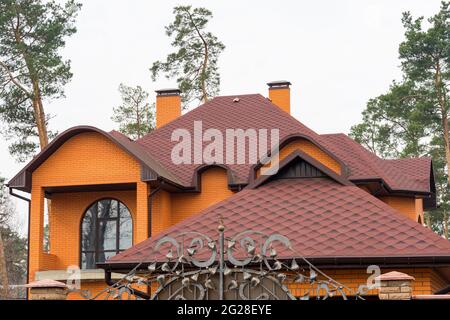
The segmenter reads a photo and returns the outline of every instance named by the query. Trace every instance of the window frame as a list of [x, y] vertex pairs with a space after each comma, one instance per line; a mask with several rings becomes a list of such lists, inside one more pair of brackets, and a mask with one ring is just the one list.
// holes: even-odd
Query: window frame
[[[115, 255], [126, 250], [120, 248], [120, 204], [129, 212], [131, 223], [131, 246], [135, 245], [134, 244], [134, 224], [132, 211], [129, 208], [124, 202], [116, 198], [112, 197], [104, 197], [96, 200], [90, 203], [86, 208], [83, 213], [81, 217], [79, 231], [79, 266], [81, 270], [90, 270], [93, 268], [83, 268], [83, 253], [94, 253], [94, 260], [95, 264], [94, 269], [97, 269], [96, 264], [100, 262], [96, 259], [100, 253], [115, 253]], [[94, 229], [95, 235], [94, 242], [95, 250], [83, 250], [83, 223], [86, 215], [93, 205], [100, 202], [105, 200], [117, 202], [117, 217], [104, 217], [98, 218], [98, 209], [94, 218]], [[101, 222], [106, 222], [109, 221], [115, 221], [116, 225], [116, 234], [115, 249], [99, 250], [99, 227]]]

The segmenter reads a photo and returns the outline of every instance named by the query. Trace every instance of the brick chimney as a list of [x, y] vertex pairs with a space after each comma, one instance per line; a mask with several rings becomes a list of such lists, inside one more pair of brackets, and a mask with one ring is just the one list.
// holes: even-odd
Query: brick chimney
[[172, 121], [179, 117], [181, 114], [181, 99], [180, 95], [181, 91], [175, 87], [170, 89], [163, 89], [154, 91], [157, 93], [156, 100], [156, 128], [159, 128]]
[[275, 81], [267, 83], [269, 87], [269, 97], [273, 103], [281, 108], [281, 109], [290, 114], [290, 88], [291, 82], [283, 80], [281, 81]]

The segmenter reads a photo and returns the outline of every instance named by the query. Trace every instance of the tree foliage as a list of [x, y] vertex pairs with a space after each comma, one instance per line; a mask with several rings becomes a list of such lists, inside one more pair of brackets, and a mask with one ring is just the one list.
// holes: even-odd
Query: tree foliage
[[4, 251], [7, 274], [9, 284], [14, 286], [9, 288], [7, 298], [10, 299], [24, 299], [26, 296], [26, 288], [14, 287], [16, 286], [25, 284], [27, 280], [27, 239], [19, 235], [14, 229], [7, 225], [5, 226], [0, 226], [0, 233], [2, 237], [2, 241], [4, 246]]
[[139, 86], [135, 87], [131, 87], [120, 83], [119, 90], [122, 100], [121, 105], [113, 109], [114, 115], [110, 118], [114, 121], [119, 124], [119, 131], [133, 139], [138, 139], [153, 130], [155, 126], [155, 111], [154, 104], [149, 105], [148, 100], [149, 94]]
[[437, 14], [428, 19], [429, 27], [425, 29], [422, 17], [414, 19], [409, 11], [403, 14], [402, 22], [405, 29], [405, 40], [399, 45], [399, 55], [403, 77], [399, 82], [394, 81], [386, 93], [370, 100], [362, 114], [364, 120], [351, 128], [351, 136], [372, 151], [385, 158], [398, 157], [409, 157], [432, 156], [438, 192], [438, 209], [428, 214], [428, 223], [436, 231], [448, 237], [450, 178], [449, 170], [450, 166], [449, 116], [450, 54], [450, 2], [442, 2], [440, 10]]
[[65, 39], [77, 31], [74, 25], [75, 18], [81, 6], [73, 0], [67, 0], [63, 6], [54, 1], [32, 0], [1, 0], [0, 5], [0, 118], [3, 122], [3, 133], [6, 138], [12, 141], [10, 147], [10, 153], [20, 161], [24, 161], [35, 153], [37, 149], [45, 147], [52, 137], [52, 133], [47, 131], [47, 127], [50, 116], [44, 112], [43, 102], [64, 96], [64, 86], [72, 77], [69, 60], [64, 60], [61, 55], [61, 50], [65, 45]]
[[0, 285], [2, 289], [0, 292], [0, 298], [23, 298], [25, 294], [24, 290], [14, 290], [8, 289], [8, 285], [13, 284], [24, 284], [26, 280], [27, 264], [27, 241], [18, 234], [12, 227], [13, 217], [15, 213], [15, 209], [11, 201], [4, 182], [4, 178], [0, 177]]
[[166, 27], [166, 35], [172, 38], [172, 46], [176, 51], [168, 55], [165, 61], [155, 61], [150, 69], [154, 82], [159, 74], [165, 74], [167, 78], [176, 78], [177, 83], [179, 88], [182, 92], [182, 97], [184, 106], [195, 100], [206, 102], [209, 98], [218, 94], [220, 87], [220, 75], [218, 69], [218, 59], [220, 54], [226, 47], [210, 32], [206, 31], [206, 27], [209, 20], [213, 17], [212, 12], [204, 8], [193, 8], [190, 6], [176, 6], [173, 11], [176, 19]]

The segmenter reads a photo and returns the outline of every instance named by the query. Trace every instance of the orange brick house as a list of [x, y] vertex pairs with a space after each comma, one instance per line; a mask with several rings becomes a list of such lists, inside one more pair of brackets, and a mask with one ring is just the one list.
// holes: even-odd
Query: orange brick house
[[[344, 134], [317, 134], [290, 115], [290, 82], [269, 82], [269, 99], [257, 94], [217, 97], [181, 116], [180, 91], [175, 89], [158, 90], [156, 100], [156, 130], [135, 142], [115, 131], [106, 132], [94, 127], [80, 126], [69, 129], [57, 137], [9, 182], [9, 188], [31, 193], [29, 232], [29, 280], [42, 279], [66, 280], [68, 266], [80, 266], [82, 287], [94, 292], [106, 286], [104, 270], [96, 268], [99, 264], [109, 273], [122, 271], [146, 255], [146, 249], [163, 236], [181, 230], [215, 232], [218, 215], [222, 216], [228, 231], [232, 233], [249, 228], [284, 234], [290, 237], [298, 250], [317, 266], [337, 280], [354, 289], [367, 278], [366, 266], [378, 264], [384, 272], [394, 270], [404, 272], [415, 277], [414, 294], [431, 294], [444, 289], [450, 285], [450, 243], [422, 225], [424, 209], [434, 209], [436, 201], [432, 162], [430, 158], [387, 160], [380, 159]], [[223, 133], [230, 128], [279, 129], [279, 172], [269, 177], [261, 173], [261, 166], [248, 163], [225, 164], [197, 162], [186, 164], [175, 164], [170, 157], [176, 141], [171, 138], [174, 130], [182, 128], [192, 133], [195, 121], [201, 121], [204, 129], [212, 128]], [[50, 234], [50, 252], [43, 252], [45, 199], [52, 199], [49, 218]]]

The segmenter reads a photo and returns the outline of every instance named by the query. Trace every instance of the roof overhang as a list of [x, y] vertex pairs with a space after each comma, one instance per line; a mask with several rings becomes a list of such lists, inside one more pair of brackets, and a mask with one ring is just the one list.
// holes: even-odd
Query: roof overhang
[[381, 178], [361, 178], [351, 179], [350, 181], [357, 185], [362, 185], [367, 186], [372, 194], [376, 196], [389, 196], [412, 197], [418, 197], [423, 198], [423, 205], [424, 209], [435, 209], [437, 201], [436, 200], [436, 195], [433, 174], [430, 179], [430, 184], [432, 192], [428, 192], [420, 190], [409, 190], [393, 189]]
[[[450, 268], [450, 255], [446, 256], [404, 256], [354, 256], [340, 256], [332, 257], [328, 256], [324, 257], [317, 256], [311, 257], [305, 257], [312, 265], [325, 269], [329, 268], [334, 269], [365, 268], [369, 265], [377, 265], [381, 268], [440, 268]], [[97, 264], [98, 267], [107, 271], [122, 272], [126, 272], [138, 266], [137, 270], [148, 271], [148, 266], [155, 262], [155, 261], [150, 261], [136, 262], [132, 261], [128, 262], [107, 262]], [[299, 256], [297, 257], [294, 256], [290, 257], [281, 257], [277, 260], [289, 262], [294, 258], [297, 259], [297, 263], [301, 265], [303, 257]], [[167, 261], [156, 261], [163, 263]]]
[[183, 187], [176, 177], [163, 167], [160, 163], [153, 159], [143, 147], [123, 136], [111, 134], [95, 127], [89, 126], [77, 126], [67, 130], [60, 134], [37, 155], [17, 174], [7, 183], [8, 187], [26, 192], [31, 192], [32, 177], [32, 173], [60, 147], [71, 138], [79, 134], [89, 132], [94, 132], [99, 134], [106, 138], [137, 160], [141, 165], [141, 181], [153, 181], [164, 180], [169, 182], [175, 186]]

